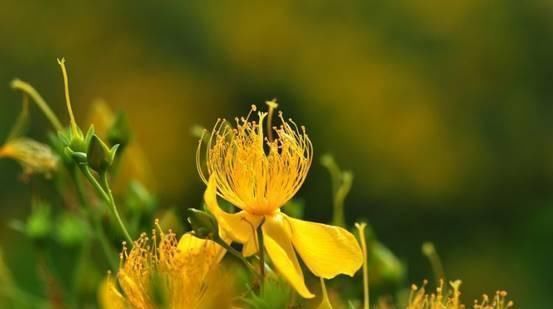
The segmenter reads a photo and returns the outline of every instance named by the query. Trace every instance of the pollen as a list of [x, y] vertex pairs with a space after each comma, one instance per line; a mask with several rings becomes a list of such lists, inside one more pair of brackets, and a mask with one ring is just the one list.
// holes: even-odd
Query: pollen
[[122, 291], [113, 290], [112, 293], [119, 293], [126, 304], [134, 308], [156, 308], [160, 307], [177, 308], [198, 308], [204, 300], [207, 290], [207, 286], [217, 269], [218, 264], [224, 252], [220, 246], [210, 241], [198, 239], [189, 234], [185, 234], [179, 242], [175, 233], [171, 231], [165, 232], [157, 225], [150, 236], [143, 232], [130, 250], [124, 242], [120, 258], [120, 267], [117, 278]]
[[[449, 283], [449, 287], [446, 287], [443, 280], [441, 280], [439, 285], [434, 293], [428, 293], [425, 289], [427, 282], [426, 280], [419, 289], [416, 285], [412, 285], [407, 309], [461, 309], [468, 308], [460, 302], [461, 294], [460, 289], [461, 281], [457, 280]], [[515, 304], [511, 301], [507, 301], [507, 292], [503, 291], [497, 291], [495, 295], [491, 300], [485, 293], [480, 300], [475, 300], [472, 309], [505, 309], [512, 308]]]
[[[205, 147], [202, 138], [199, 143], [196, 156], [197, 167], [201, 178], [207, 184], [209, 177], [214, 176], [217, 181], [217, 191], [218, 195], [251, 214], [260, 215], [267, 215], [276, 211], [295, 195], [305, 180], [313, 158], [313, 147], [304, 127], [298, 127], [292, 119], [285, 120], [281, 112], [278, 113], [279, 125], [273, 127], [269, 120], [264, 128], [264, 122], [266, 118], [271, 119], [276, 103], [271, 101], [269, 112], [257, 112], [258, 121], [251, 120], [252, 116], [257, 109], [254, 105], [246, 117], [236, 118], [234, 125], [224, 120], [217, 120]], [[202, 157], [205, 151], [205, 158], [206, 172], [202, 165]]]

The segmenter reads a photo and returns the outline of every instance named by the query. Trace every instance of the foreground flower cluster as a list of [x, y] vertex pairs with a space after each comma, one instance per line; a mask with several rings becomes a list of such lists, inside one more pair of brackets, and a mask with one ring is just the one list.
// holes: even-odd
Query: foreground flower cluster
[[171, 231], [164, 233], [158, 225], [159, 233], [154, 229], [151, 238], [143, 233], [131, 249], [124, 248], [121, 254], [121, 265], [117, 275], [117, 279], [122, 291], [120, 292], [114, 279], [111, 274], [102, 285], [102, 307], [107, 308], [157, 308], [161, 307], [178, 308], [204, 308], [216, 300], [217, 292], [211, 285], [216, 285], [216, 278], [220, 273], [218, 266], [225, 252], [223, 248], [212, 241], [200, 239], [190, 234], [183, 235], [180, 239]]
[[[155, 220], [155, 226], [150, 236], [144, 233], [140, 223], [145, 218], [151, 222], [156, 204], [155, 199], [139, 182], [131, 181], [125, 196], [115, 193], [112, 184], [131, 135], [124, 119], [110, 114], [105, 105], [100, 105], [106, 123], [99, 124], [108, 133], [98, 134], [92, 125], [85, 131], [76, 123], [70, 100], [67, 71], [63, 59], [59, 63], [63, 76], [69, 124], [65, 127], [34, 88], [22, 81], [15, 80], [11, 86], [24, 94], [24, 108], [9, 137], [0, 149], [0, 158], [12, 158], [20, 163], [26, 177], [41, 175], [53, 178], [60, 195], [69, 206], [63, 214], [57, 240], [66, 246], [83, 243], [81, 260], [86, 260], [89, 248], [100, 245], [105, 261], [112, 270], [98, 287], [98, 300], [102, 308], [228, 308], [232, 307], [285, 308], [303, 305], [321, 308], [333, 308], [333, 303], [368, 309], [370, 305], [369, 279], [374, 273], [376, 279], [402, 281], [404, 270], [397, 258], [372, 236], [365, 223], [357, 223], [358, 239], [347, 228], [343, 213], [343, 202], [351, 187], [352, 172], [342, 172], [331, 158], [325, 156], [322, 163], [329, 168], [332, 176], [335, 218], [333, 225], [306, 221], [286, 207], [294, 204], [293, 199], [304, 183], [314, 159], [313, 145], [304, 127], [284, 118], [275, 101], [267, 102], [268, 112], [261, 112], [253, 105], [248, 114], [231, 122], [221, 119], [217, 120], [211, 132], [203, 131], [196, 153], [196, 164], [200, 179], [205, 183], [204, 209], [187, 209], [188, 232], [182, 227], [183, 219], [169, 212], [163, 220]], [[459, 289], [460, 281], [455, 281], [447, 289], [442, 283], [434, 294], [427, 294], [424, 288], [413, 287], [410, 297], [402, 302], [407, 309], [462, 309]], [[29, 98], [35, 103], [51, 123], [55, 134], [50, 135], [50, 144], [44, 144], [24, 136], [22, 129], [26, 121]], [[42, 204], [33, 206], [34, 212], [27, 223], [13, 225], [38, 243], [47, 243], [51, 234], [50, 206]], [[340, 275], [354, 276], [363, 266], [362, 296], [330, 296], [324, 281]], [[492, 298], [485, 297], [474, 304], [474, 309], [501, 309], [514, 307], [503, 292], [499, 292]], [[58, 304], [61, 292], [48, 289], [47, 300], [33, 300], [33, 305]], [[118, 266], [112, 244], [124, 240]], [[74, 276], [77, 283], [87, 278], [78, 266]], [[161, 228], [172, 225], [180, 227], [179, 233]], [[378, 302], [377, 308], [394, 308], [386, 302]], [[350, 289], [361, 284], [352, 279], [347, 282]], [[24, 294], [13, 287], [15, 301]], [[77, 308], [81, 303], [77, 297], [69, 297]], [[53, 275], [44, 267], [45, 276], [54, 282]]]

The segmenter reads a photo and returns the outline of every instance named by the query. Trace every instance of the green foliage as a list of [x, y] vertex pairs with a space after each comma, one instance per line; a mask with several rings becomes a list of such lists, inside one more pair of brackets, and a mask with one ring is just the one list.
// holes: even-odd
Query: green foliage
[[56, 219], [55, 232], [55, 236], [59, 243], [63, 245], [63, 246], [72, 247], [80, 245], [90, 237], [91, 230], [87, 222], [82, 218], [77, 216], [70, 213], [64, 213]]
[[158, 203], [155, 196], [141, 183], [139, 181], [133, 180], [129, 184], [125, 195], [125, 199], [124, 203], [128, 209], [132, 212], [136, 214], [151, 214], [157, 207]]
[[344, 202], [351, 189], [353, 181], [353, 173], [350, 171], [342, 171], [331, 154], [326, 154], [321, 157], [320, 162], [329, 172], [331, 177], [333, 204], [333, 215], [332, 224], [343, 227], [346, 226], [344, 210]]
[[265, 282], [265, 284], [260, 294], [252, 293], [249, 294], [250, 296], [243, 299], [244, 303], [247, 304], [248, 308], [257, 309], [287, 308], [291, 307], [292, 297], [293, 293], [289, 285], [278, 276], [269, 276]]
[[25, 232], [27, 236], [31, 239], [36, 240], [43, 240], [50, 237], [54, 226], [53, 225], [51, 211], [51, 207], [49, 204], [42, 202], [35, 202], [31, 215], [29, 216], [25, 225]]

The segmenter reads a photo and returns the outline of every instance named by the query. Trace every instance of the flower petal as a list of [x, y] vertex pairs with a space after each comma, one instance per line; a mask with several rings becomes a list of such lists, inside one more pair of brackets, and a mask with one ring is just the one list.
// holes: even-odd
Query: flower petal
[[181, 238], [178, 243], [177, 247], [180, 255], [184, 257], [201, 255], [203, 259], [206, 260], [206, 264], [214, 264], [220, 262], [226, 252], [224, 248], [218, 244], [210, 240], [205, 239], [201, 239], [195, 236], [190, 233], [185, 233]]
[[103, 280], [100, 286], [98, 293], [98, 300], [101, 308], [106, 309], [123, 309], [129, 307], [124, 297], [117, 289], [115, 280], [109, 274], [108, 277]]
[[343, 228], [286, 217], [290, 224], [292, 233], [291, 237], [294, 247], [299, 254], [306, 265], [311, 271], [315, 275], [329, 280], [339, 274], [346, 274], [352, 277], [358, 269], [362, 266], [363, 260], [363, 254], [355, 237], [349, 232]]
[[249, 239], [246, 243], [243, 244], [242, 254], [246, 257], [252, 256], [254, 254], [258, 252], [258, 244], [257, 239], [255, 236], [255, 234], [253, 234], [253, 237]]
[[213, 175], [209, 180], [207, 188], [204, 194], [204, 199], [208, 209], [216, 219], [220, 228], [224, 229], [224, 234], [234, 241], [242, 243], [246, 243], [253, 238], [255, 239], [254, 233], [261, 220], [262, 219], [251, 215], [243, 211], [233, 214], [228, 213], [222, 210], [217, 202], [216, 185], [216, 179]]
[[264, 242], [266, 251], [275, 267], [281, 274], [297, 291], [303, 298], [311, 298], [315, 296], [308, 289], [305, 284], [303, 273], [299, 264], [290, 239], [290, 229], [281, 213], [271, 216], [267, 216], [265, 222], [262, 227], [264, 235]]

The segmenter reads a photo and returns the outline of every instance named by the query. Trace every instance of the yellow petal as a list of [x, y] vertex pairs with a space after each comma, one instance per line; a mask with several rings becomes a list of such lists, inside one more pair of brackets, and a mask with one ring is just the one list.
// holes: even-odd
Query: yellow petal
[[203, 256], [204, 261], [209, 258], [211, 260], [205, 262], [216, 263], [220, 262], [226, 252], [226, 250], [218, 244], [210, 240], [202, 239], [196, 237], [189, 233], [185, 233], [180, 239], [177, 247], [179, 251], [182, 256], [190, 256], [199, 255]]
[[98, 297], [99, 303], [101, 308], [106, 309], [121, 309], [128, 308], [124, 297], [117, 289], [115, 281], [109, 274], [102, 282], [99, 289], [98, 293]]
[[121, 288], [126, 296], [126, 298], [130, 305], [130, 307], [139, 308], [150, 308], [151, 304], [150, 300], [144, 286], [140, 280], [140, 278], [134, 278], [131, 274], [127, 273], [124, 269], [120, 269], [117, 275], [119, 284]]
[[308, 289], [305, 284], [303, 273], [299, 264], [290, 239], [290, 229], [281, 213], [271, 216], [267, 216], [265, 222], [262, 227], [264, 235], [264, 242], [266, 251], [275, 267], [281, 274], [297, 291], [303, 298], [311, 298], [315, 296]]
[[248, 242], [244, 243], [242, 253], [245, 257], [249, 257], [258, 252], [258, 242], [256, 236], [255, 238], [255, 234], [252, 234], [253, 237], [248, 240]]
[[231, 240], [242, 243], [246, 243], [253, 238], [255, 239], [254, 233], [261, 220], [261, 218], [250, 215], [243, 211], [233, 214], [227, 213], [220, 208], [217, 201], [216, 180], [215, 176], [211, 176], [208, 183], [208, 186], [204, 194], [204, 199], [208, 209], [216, 219], [220, 228], [224, 230], [225, 236], [229, 236]]
[[306, 265], [311, 271], [315, 275], [329, 280], [339, 274], [346, 274], [352, 277], [358, 269], [362, 266], [363, 260], [363, 254], [355, 237], [349, 232], [343, 228], [285, 217], [290, 224], [292, 233], [291, 239], [296, 250]]

